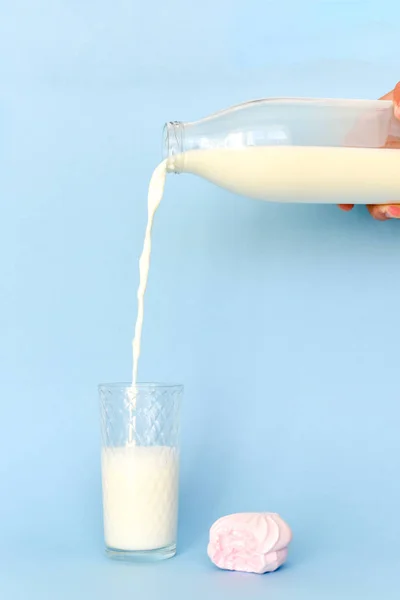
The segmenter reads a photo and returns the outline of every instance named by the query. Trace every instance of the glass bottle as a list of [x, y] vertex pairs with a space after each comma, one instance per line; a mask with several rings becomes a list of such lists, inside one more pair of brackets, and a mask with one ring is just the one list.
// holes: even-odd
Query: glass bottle
[[219, 112], [195, 122], [170, 122], [165, 125], [163, 144], [168, 173], [190, 173], [203, 177], [221, 187], [242, 195], [259, 199], [289, 202], [361, 203], [384, 203], [395, 198], [400, 199], [400, 125], [393, 119], [393, 106], [391, 101], [277, 98], [247, 102]]

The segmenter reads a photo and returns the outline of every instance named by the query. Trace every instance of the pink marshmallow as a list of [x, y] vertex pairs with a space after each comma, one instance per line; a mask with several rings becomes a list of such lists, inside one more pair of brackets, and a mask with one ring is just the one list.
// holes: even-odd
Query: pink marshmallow
[[210, 538], [207, 552], [210, 559], [218, 567], [222, 569], [256, 573], [260, 574], [277, 570], [287, 559], [289, 545], [292, 539], [292, 533], [290, 528], [284, 520], [276, 513], [240, 513], [222, 517], [213, 524], [210, 530]]

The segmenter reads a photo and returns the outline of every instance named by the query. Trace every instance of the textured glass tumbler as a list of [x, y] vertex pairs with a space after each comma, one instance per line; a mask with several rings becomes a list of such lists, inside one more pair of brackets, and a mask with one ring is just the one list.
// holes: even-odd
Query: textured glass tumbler
[[176, 552], [176, 542], [178, 507], [180, 409], [184, 386], [152, 383], [135, 385], [119, 383], [99, 385], [102, 443], [102, 479], [104, 530], [106, 551], [109, 556], [126, 560], [171, 558]]

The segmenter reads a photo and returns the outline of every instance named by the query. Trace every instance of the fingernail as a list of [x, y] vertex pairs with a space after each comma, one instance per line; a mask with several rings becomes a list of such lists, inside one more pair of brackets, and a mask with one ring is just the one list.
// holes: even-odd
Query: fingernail
[[387, 206], [386, 212], [387, 216], [391, 218], [400, 219], [400, 206], [389, 206], [388, 208]]

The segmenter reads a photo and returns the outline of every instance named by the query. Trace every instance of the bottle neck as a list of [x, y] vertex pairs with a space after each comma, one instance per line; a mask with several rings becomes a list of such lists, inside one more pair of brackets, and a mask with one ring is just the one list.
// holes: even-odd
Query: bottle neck
[[169, 122], [165, 124], [163, 132], [163, 158], [167, 160], [167, 172], [179, 173], [183, 170], [180, 167], [181, 160], [177, 162], [176, 157], [181, 156], [184, 152], [184, 136], [185, 128], [183, 122]]

